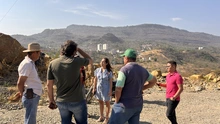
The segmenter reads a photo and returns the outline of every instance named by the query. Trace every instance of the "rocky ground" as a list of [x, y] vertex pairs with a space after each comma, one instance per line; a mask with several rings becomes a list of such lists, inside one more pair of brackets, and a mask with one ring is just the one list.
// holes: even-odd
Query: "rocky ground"
[[[202, 91], [198, 92], [188, 91], [183, 92], [182, 95], [181, 101], [176, 110], [177, 112], [177, 116], [179, 124], [216, 124], [220, 123], [220, 119], [219, 116], [220, 112], [220, 108], [219, 99], [220, 99], [219, 90], [213, 91]], [[140, 119], [140, 124], [170, 124], [165, 115], [166, 108], [165, 103], [165, 90], [159, 91], [151, 91], [149, 90], [144, 92], [144, 107]], [[24, 109], [19, 107], [15, 110], [4, 109], [1, 105], [0, 114], [0, 124], [22, 124], [24, 116]], [[60, 124], [60, 118], [58, 110], [51, 110], [45, 105], [38, 107], [37, 124]], [[88, 120], [88, 124], [97, 124], [102, 122], [96, 122], [96, 119], [98, 119], [99, 109], [97, 102], [94, 101], [90, 104], [88, 104], [88, 112], [92, 115]], [[14, 104], [10, 104], [12, 109]], [[18, 105], [20, 103], [16, 103], [14, 106]]]

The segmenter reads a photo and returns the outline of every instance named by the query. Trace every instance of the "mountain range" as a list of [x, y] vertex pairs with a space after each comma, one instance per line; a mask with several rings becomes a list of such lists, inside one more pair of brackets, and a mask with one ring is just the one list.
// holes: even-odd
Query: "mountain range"
[[110, 48], [114, 48], [118, 47], [122, 49], [128, 47], [138, 47], [142, 44], [150, 43], [161, 43], [170, 45], [190, 47], [200, 47], [198, 46], [207, 47], [220, 47], [220, 37], [200, 32], [191, 32], [168, 26], [161, 25], [155, 24], [143, 24], [131, 26], [115, 27], [87, 26], [89, 25], [77, 25], [73, 24], [61, 29], [46, 29], [40, 33], [28, 36], [22, 35], [11, 35], [16, 39], [24, 46], [31, 42], [39, 42], [42, 46], [46, 47], [59, 48], [61, 44], [68, 40], [73, 40], [83, 47], [88, 48], [92, 50], [95, 50], [98, 43], [108, 43]]
[[[167, 60], [174, 60], [181, 65], [181, 71], [187, 75], [195, 73], [201, 73], [210, 72], [211, 70], [215, 70], [219, 68], [220, 56], [220, 37], [205, 33], [201, 32], [189, 32], [189, 31], [167, 26], [155, 24], [145, 24], [129, 26], [117, 27], [103, 27], [99, 26], [77, 25], [73, 24], [61, 29], [46, 29], [40, 33], [28, 36], [22, 35], [12, 35], [12, 37], [16, 39], [25, 47], [31, 42], [36, 42], [40, 43], [43, 49], [47, 50], [46, 53], [55, 56], [59, 55], [58, 49], [65, 41], [69, 40], [73, 40], [78, 43], [80, 48], [91, 52], [88, 52], [95, 61], [95, 62], [99, 62], [101, 58], [99, 57], [109, 57], [110, 60], [114, 60], [116, 64], [117, 62], [121, 63], [121, 59], [118, 54], [114, 55], [108, 53], [96, 52], [97, 48], [97, 44], [107, 44], [109, 51], [124, 50], [128, 48], [133, 48], [139, 52], [139, 56], [142, 52], [148, 51], [153, 53], [148, 55], [143, 56], [146, 61], [141, 64], [148, 65], [147, 69], [148, 68], [154, 69], [163, 68], [161, 63], [166, 63]], [[153, 52], [153, 50], [157, 50], [161, 51], [160, 54]], [[150, 58], [154, 61], [149, 61], [145, 58]]]

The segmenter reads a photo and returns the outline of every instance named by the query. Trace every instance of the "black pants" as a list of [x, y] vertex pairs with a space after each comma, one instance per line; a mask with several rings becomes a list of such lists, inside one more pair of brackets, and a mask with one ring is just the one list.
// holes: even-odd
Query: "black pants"
[[169, 99], [166, 99], [166, 103], [167, 109], [166, 114], [167, 118], [171, 121], [172, 124], [179, 124], [177, 123], [176, 114], [175, 110], [179, 102], [180, 101], [175, 101], [177, 100], [173, 101]]

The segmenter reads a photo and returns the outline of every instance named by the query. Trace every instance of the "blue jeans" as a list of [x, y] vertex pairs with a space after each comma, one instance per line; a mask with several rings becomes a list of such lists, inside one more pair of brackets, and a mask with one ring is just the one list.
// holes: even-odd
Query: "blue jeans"
[[74, 115], [74, 118], [77, 124], [87, 124], [87, 111], [86, 102], [87, 101], [83, 100], [79, 102], [57, 102], [57, 104], [60, 114], [62, 122], [62, 124], [71, 124], [72, 119], [72, 115]]
[[22, 97], [22, 101], [23, 105], [24, 106], [26, 110], [25, 115], [25, 122], [23, 123], [28, 124], [36, 124], [36, 122], [37, 108], [40, 98], [40, 96], [36, 94], [34, 94], [32, 99], [28, 99], [27, 100], [26, 95], [25, 93]]
[[126, 108], [120, 107], [116, 104], [114, 104], [112, 108], [111, 116], [109, 122], [109, 124], [123, 124], [127, 122], [127, 120], [129, 124], [139, 124], [140, 113], [141, 113], [143, 106], [131, 108]]

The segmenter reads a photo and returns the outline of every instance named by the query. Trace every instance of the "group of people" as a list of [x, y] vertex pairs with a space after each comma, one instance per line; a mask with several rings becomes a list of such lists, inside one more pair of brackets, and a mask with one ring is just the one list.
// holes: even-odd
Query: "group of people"
[[[102, 122], [106, 124], [123, 124], [127, 122], [130, 124], [139, 124], [140, 114], [143, 108], [143, 91], [154, 86], [156, 84], [162, 87], [166, 87], [166, 101], [167, 109], [166, 116], [173, 124], [177, 124], [176, 114], [175, 110], [180, 100], [180, 95], [183, 90], [183, 81], [181, 75], [176, 71], [177, 63], [174, 61], [167, 62], [167, 70], [169, 73], [166, 77], [166, 83], [159, 83], [156, 78], [143, 67], [136, 63], [137, 54], [135, 50], [131, 49], [127, 49], [122, 56], [124, 60], [124, 65], [118, 73], [115, 91], [115, 101], [111, 108], [110, 101], [112, 94], [112, 86], [113, 74], [110, 62], [108, 58], [103, 58], [100, 63], [101, 67], [96, 69], [94, 72], [93, 92], [99, 103], [100, 116], [96, 122]], [[82, 79], [82, 67], [90, 65], [93, 73], [93, 61], [90, 56], [81, 49], [78, 46], [74, 41], [68, 40], [61, 48], [61, 53], [60, 57], [50, 62], [47, 72], [47, 85], [49, 101], [49, 108], [54, 109], [58, 108], [61, 118], [62, 124], [72, 124], [72, 117], [74, 117], [76, 124], [88, 124], [87, 115], [87, 107], [85, 97], [85, 92], [83, 92], [84, 86]], [[38, 102], [42, 93], [42, 83], [38, 75], [34, 62], [38, 60], [40, 56], [40, 45], [37, 43], [29, 43], [27, 50], [22, 51], [27, 53], [27, 55], [18, 67], [19, 78], [17, 84], [18, 89], [22, 98], [22, 102], [26, 110], [24, 124], [36, 124], [36, 118]], [[56, 101], [54, 98], [54, 94], [53, 85], [56, 85], [57, 89], [56, 94]], [[104, 103], [106, 106], [106, 111], [104, 115]], [[76, 57], [76, 54], [79, 54], [83, 57]]]

